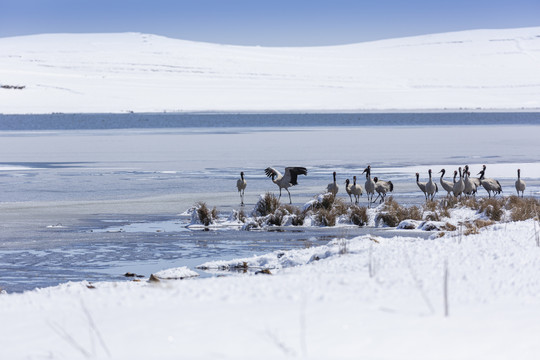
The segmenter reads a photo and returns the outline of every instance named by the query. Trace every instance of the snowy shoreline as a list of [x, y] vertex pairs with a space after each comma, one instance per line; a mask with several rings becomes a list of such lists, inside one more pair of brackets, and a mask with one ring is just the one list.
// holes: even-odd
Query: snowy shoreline
[[[274, 254], [274, 259], [283, 265], [274, 267], [271, 274], [245, 275], [189, 280], [142, 282], [69, 283], [19, 294], [0, 295], [0, 312], [4, 325], [0, 327], [3, 355], [11, 359], [46, 356], [50, 357], [135, 359], [152, 358], [271, 358], [291, 356], [317, 359], [362, 357], [368, 359], [465, 359], [476, 358], [507, 359], [511, 358], [534, 359], [540, 349], [536, 336], [540, 328], [538, 321], [540, 281], [535, 275], [540, 263], [540, 249], [535, 242], [535, 225], [529, 221], [488, 226], [478, 233], [461, 238], [448, 235], [433, 241], [403, 236], [388, 238], [363, 236], [348, 240], [336, 240], [325, 246]], [[448, 291], [446, 301], [443, 289], [445, 267], [448, 263]], [[444, 309], [445, 300], [448, 306], [447, 318]]]

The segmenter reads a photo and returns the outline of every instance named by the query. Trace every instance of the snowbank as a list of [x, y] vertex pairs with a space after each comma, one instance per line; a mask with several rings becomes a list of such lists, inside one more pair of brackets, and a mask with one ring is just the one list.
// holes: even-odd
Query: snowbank
[[[540, 263], [540, 250], [535, 241], [538, 231], [532, 221], [496, 225], [484, 228], [477, 234], [464, 237], [448, 236], [433, 241], [410, 237], [376, 238], [364, 236], [348, 240], [337, 239], [326, 246], [244, 259], [235, 261], [274, 267], [270, 275], [249, 275], [206, 278], [194, 281], [87, 283], [70, 283], [20, 294], [0, 294], [2, 356], [9, 359], [49, 357], [134, 359], [155, 358], [251, 358], [270, 359], [287, 357], [324, 358], [354, 358], [361, 354], [364, 359], [463, 359], [479, 358], [500, 359], [535, 359], [540, 349], [536, 336], [540, 330], [540, 278], [536, 276]], [[448, 271], [448, 317], [444, 316], [444, 280], [445, 267]]]

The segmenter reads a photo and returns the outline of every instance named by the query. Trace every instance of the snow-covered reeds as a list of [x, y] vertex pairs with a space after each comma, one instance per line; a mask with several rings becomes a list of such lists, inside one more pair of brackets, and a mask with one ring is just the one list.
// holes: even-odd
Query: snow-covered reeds
[[377, 215], [375, 219], [376, 224], [378, 225], [382, 222], [384, 225], [391, 227], [395, 227], [404, 220], [422, 220], [422, 214], [420, 210], [417, 206], [405, 207], [398, 204], [393, 198], [394, 197], [389, 197], [385, 202], [381, 210]]
[[519, 221], [534, 218], [538, 219], [538, 215], [540, 211], [540, 200], [533, 198], [523, 198], [516, 196], [512, 195], [506, 199], [506, 207], [512, 210], [511, 217], [511, 221]]
[[427, 202], [421, 206], [403, 206], [390, 196], [384, 203], [371, 210], [354, 204], [349, 204], [341, 198], [329, 193], [318, 195], [301, 207], [288, 204], [281, 204], [278, 198], [270, 192], [262, 195], [249, 215], [242, 210], [233, 210], [226, 220], [220, 219], [216, 208], [211, 209], [203, 202], [197, 203], [191, 210], [192, 220], [191, 224], [202, 224], [206, 228], [210, 226], [231, 226], [245, 230], [260, 229], [270, 226], [321, 226], [326, 227], [355, 225], [360, 227], [367, 226], [370, 222], [376, 226], [393, 227], [400, 229], [417, 229], [427, 231], [439, 231], [438, 236], [443, 236], [447, 232], [457, 232], [461, 240], [464, 235], [476, 234], [483, 228], [499, 222], [518, 221], [537, 218], [540, 211], [540, 201], [534, 198], [521, 198], [514, 196], [495, 198], [465, 198], [461, 199], [449, 198]]
[[279, 200], [276, 196], [268, 192], [264, 194], [266, 195], [261, 195], [260, 200], [256, 203], [253, 215], [258, 216], [266, 216], [272, 214], [274, 214], [279, 207]]
[[205, 202], [198, 202], [195, 206], [195, 210], [192, 214], [192, 223], [199, 223], [205, 226], [208, 226], [214, 223], [214, 222], [218, 217], [218, 212], [216, 206], [210, 211], [208, 207]]
[[367, 209], [366, 207], [352, 206], [350, 209], [350, 219], [352, 223], [361, 227], [366, 225], [368, 222], [368, 218]]

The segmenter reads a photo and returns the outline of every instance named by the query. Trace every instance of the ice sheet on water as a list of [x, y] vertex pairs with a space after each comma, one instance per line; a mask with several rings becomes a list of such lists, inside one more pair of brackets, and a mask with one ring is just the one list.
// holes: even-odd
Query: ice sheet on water
[[189, 231], [186, 227], [189, 223], [182, 220], [169, 220], [167, 221], [145, 222], [129, 222], [125, 224], [118, 226], [111, 226], [103, 228], [96, 228], [89, 230], [97, 233], [104, 232], [113, 233], [117, 232], [140, 233], [171, 232], [182, 232]]

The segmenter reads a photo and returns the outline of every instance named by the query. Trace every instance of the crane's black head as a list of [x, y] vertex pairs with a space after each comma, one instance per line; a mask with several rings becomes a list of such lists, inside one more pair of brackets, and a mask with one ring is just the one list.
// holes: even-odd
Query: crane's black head
[[440, 169], [442, 170], [437, 173], [443, 173], [444, 174], [445, 173], [445, 169]]
[[349, 179], [346, 179], [345, 184], [348, 185], [349, 185], [350, 181]]
[[374, 177], [373, 180], [375, 182], [379, 181], [378, 180], [378, 177]]

